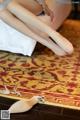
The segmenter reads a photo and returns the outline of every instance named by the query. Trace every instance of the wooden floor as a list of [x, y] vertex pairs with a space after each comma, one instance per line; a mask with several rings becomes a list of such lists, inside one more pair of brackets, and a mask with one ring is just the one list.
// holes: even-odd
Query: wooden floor
[[[76, 110], [74, 110], [63, 108], [57, 107], [46, 105], [37, 104], [37, 105], [33, 107], [34, 108], [29, 111], [24, 113], [16, 114], [11, 114], [10, 119], [11, 120], [80, 120], [80, 111]], [[0, 97], [0, 110], [8, 110], [8, 108], [17, 100], [12, 100], [7, 98]]]

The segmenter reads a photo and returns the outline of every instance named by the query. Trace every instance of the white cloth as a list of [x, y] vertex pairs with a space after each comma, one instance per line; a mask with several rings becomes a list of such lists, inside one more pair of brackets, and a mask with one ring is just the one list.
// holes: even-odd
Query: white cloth
[[[37, 42], [31, 38], [27, 36], [26, 36], [25, 35], [17, 31], [18, 31], [11, 27], [2, 21], [2, 20], [0, 20], [0, 50], [5, 50], [5, 51], [13, 52], [13, 53], [20, 53], [24, 55], [28, 55], [28, 56], [31, 56], [34, 50]], [[38, 16], [39, 19], [46, 23], [46, 24], [49, 25], [50, 27], [53, 27], [54, 30], [58, 29], [63, 22], [63, 19], [67, 18], [65, 16], [68, 16], [69, 13], [69, 14], [71, 9], [70, 9], [71, 7], [69, 8], [69, 11], [67, 7], [66, 11], [68, 10], [69, 13], [67, 13], [65, 12], [62, 18], [60, 17], [60, 19], [59, 19], [59, 16], [62, 16], [63, 13], [62, 14], [58, 15], [58, 13], [55, 11], [56, 9], [53, 10], [56, 16], [56, 17], [54, 16], [54, 19], [53, 20], [54, 22], [51, 22], [50, 16], [47, 15], [44, 15], [44, 16]], [[44, 34], [42, 32], [39, 31], [40, 33], [39, 34]], [[53, 6], [52, 4], [53, 8], [55, 8], [55, 6]], [[37, 31], [35, 28], [33, 30]], [[59, 6], [60, 8], [62, 8]], [[58, 8], [57, 10], [59, 10]], [[65, 13], [67, 14], [65, 15]], [[68, 6], [69, 7], [69, 6]]]
[[[1, 20], [0, 21], [0, 50], [8, 51], [14, 53], [19, 53], [25, 55], [31, 56], [35, 48], [37, 42], [31, 38], [27, 36], [26, 36], [23, 34], [19, 32], [7, 24]], [[44, 21], [44, 22], [50, 26], [51, 26], [51, 24], [50, 17], [46, 15], [42, 16], [38, 16], [38, 18], [40, 18], [40, 20]]]
[[27, 36], [26, 36], [23, 34], [19, 32], [5, 23], [1, 20], [0, 21], [0, 50], [3, 50], [15, 53], [22, 53], [20, 54], [31, 56], [33, 52], [36, 45], [36, 41]]

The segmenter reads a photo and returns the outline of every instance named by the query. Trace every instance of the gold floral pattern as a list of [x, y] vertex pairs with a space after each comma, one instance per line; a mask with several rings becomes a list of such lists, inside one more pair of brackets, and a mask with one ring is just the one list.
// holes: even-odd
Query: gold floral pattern
[[70, 40], [73, 44], [75, 49], [73, 54], [72, 55], [68, 55], [64, 57], [59, 57], [55, 55], [50, 50], [43, 46], [39, 44], [36, 48], [34, 52], [32, 57], [23, 56], [23, 55], [0, 51], [0, 90], [4, 90], [5, 88], [5, 86], [10, 90], [10, 94], [7, 96], [15, 96], [27, 98], [31, 97], [34, 95], [39, 95], [44, 96], [47, 101], [54, 103], [59, 103], [63, 105], [66, 105], [80, 107], [80, 23], [79, 21], [67, 20], [66, 20], [63, 25], [59, 30], [61, 34]]

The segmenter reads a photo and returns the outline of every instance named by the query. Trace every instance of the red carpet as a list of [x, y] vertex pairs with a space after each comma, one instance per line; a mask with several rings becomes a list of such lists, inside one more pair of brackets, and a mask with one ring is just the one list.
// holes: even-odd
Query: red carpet
[[67, 38], [73, 43], [75, 49], [73, 54], [63, 57], [59, 57], [55, 55], [48, 49], [41, 45], [38, 45], [34, 52], [32, 57], [23, 56], [18, 54], [10, 53], [2, 51], [0, 53], [0, 92], [1, 94], [3, 90], [5, 90], [5, 86], [10, 90], [10, 94], [8, 95], [0, 94], [2, 95], [0, 96], [15, 98], [29, 98], [35, 95], [39, 95], [44, 96], [45, 100], [54, 104], [54, 105], [71, 108], [76, 109], [80, 109], [80, 22], [78, 21], [69, 20], [65, 21], [63, 25], [60, 29], [60, 33]]

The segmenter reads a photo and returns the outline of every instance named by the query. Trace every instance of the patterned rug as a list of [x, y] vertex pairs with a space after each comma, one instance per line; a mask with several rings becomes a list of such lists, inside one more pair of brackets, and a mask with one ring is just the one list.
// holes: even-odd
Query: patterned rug
[[[79, 109], [80, 111], [80, 21], [66, 20], [63, 25], [59, 30], [61, 34], [70, 40], [73, 44], [75, 49], [73, 54], [72, 55], [68, 55], [64, 57], [59, 57], [55, 55], [50, 50], [43, 46], [39, 44], [37, 46], [32, 56], [32, 57], [23, 56], [23, 55], [0, 51], [0, 96], [9, 97], [15, 99], [25, 98], [29, 98], [35, 95], [39, 95], [44, 96], [45, 100], [47, 101], [46, 104], [50, 104], [58, 106], [66, 107], [74, 109]], [[5, 89], [7, 89], [11, 92], [10, 93], [9, 95], [5, 95]]]

